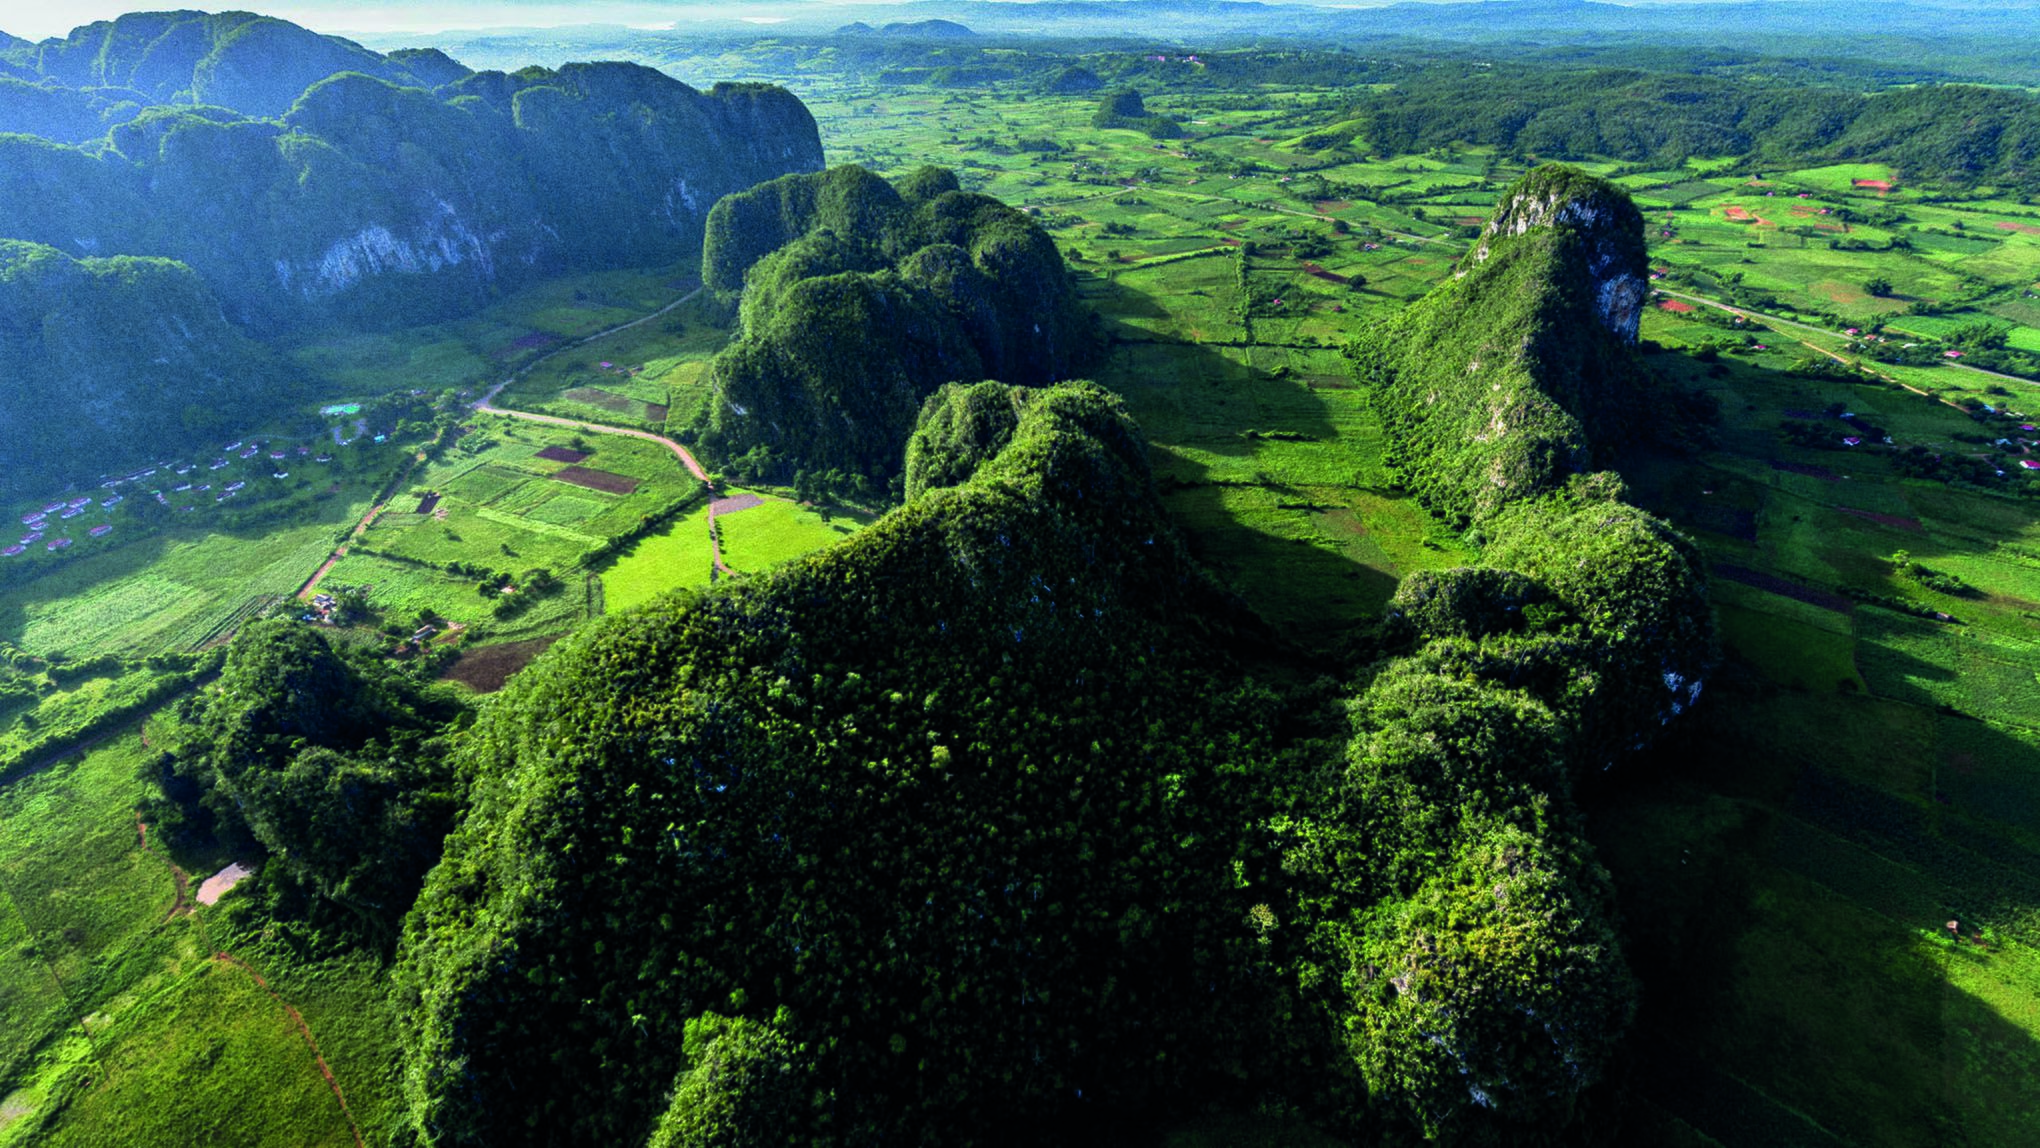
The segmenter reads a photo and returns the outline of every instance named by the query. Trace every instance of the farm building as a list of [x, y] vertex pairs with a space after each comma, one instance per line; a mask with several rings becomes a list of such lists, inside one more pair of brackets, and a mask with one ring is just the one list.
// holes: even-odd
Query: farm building
[[95, 537], [100, 537], [110, 532], [114, 528], [109, 524], [101, 524], [91, 528], [89, 532], [90, 536]]
[[17, 544], [8, 547], [0, 551], [0, 556], [10, 557], [17, 556], [25, 552], [26, 548], [25, 546]]
[[72, 540], [68, 538], [59, 538], [46, 543], [46, 550], [53, 552], [67, 548], [72, 545]]

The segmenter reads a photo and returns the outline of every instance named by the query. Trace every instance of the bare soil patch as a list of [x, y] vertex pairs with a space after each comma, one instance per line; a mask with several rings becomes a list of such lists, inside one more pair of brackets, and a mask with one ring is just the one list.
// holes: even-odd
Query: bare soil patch
[[668, 405], [647, 402], [645, 406], [645, 416], [648, 421], [664, 424], [668, 417], [670, 409]]
[[575, 465], [566, 467], [551, 476], [556, 479], [575, 485], [608, 493], [623, 494], [633, 493], [640, 483], [638, 479], [609, 472]]
[[1716, 563], [1711, 567], [1714, 573], [1724, 578], [1835, 612], [1848, 613], [1852, 607], [1850, 600], [1837, 594], [1801, 585], [1770, 574], [1727, 563]]
[[2028, 235], [2040, 235], [2040, 226], [2012, 221], [1998, 221], [1993, 224], [1996, 228]]
[[432, 513], [437, 506], [442, 496], [439, 492], [433, 491], [422, 495], [415, 513], [422, 515]]
[[1924, 526], [1918, 519], [1853, 508], [1838, 506], [1834, 508], [1843, 513], [1881, 525], [1914, 533], [1926, 533]]
[[223, 895], [253, 873], [239, 862], [233, 862], [201, 883], [195, 899], [203, 905], [214, 905]]
[[715, 500], [710, 506], [710, 516], [714, 517], [733, 513], [763, 505], [765, 500], [758, 495], [746, 493]]
[[555, 636], [488, 646], [466, 651], [448, 667], [443, 676], [462, 683], [481, 693], [494, 693], [559, 638]]
[[1727, 219], [1733, 222], [1748, 222], [1760, 226], [1770, 226], [1770, 221], [1755, 215], [1739, 205], [1728, 205], [1725, 210]]
[[1665, 300], [1659, 304], [1660, 308], [1668, 312], [1679, 313], [1691, 313], [1696, 309], [1690, 304], [1677, 300]]
[[1894, 185], [1889, 181], [1873, 179], [1857, 179], [1852, 181], [1852, 186], [1859, 188], [1876, 191], [1881, 194], [1887, 193], [1892, 190]]
[[1314, 262], [1306, 261], [1302, 263], [1303, 271], [1312, 276], [1330, 282], [1343, 285], [1349, 282], [1349, 277], [1332, 272]]
[[536, 458], [572, 464], [578, 463], [590, 457], [590, 452], [580, 451], [558, 446], [549, 446], [535, 453]]

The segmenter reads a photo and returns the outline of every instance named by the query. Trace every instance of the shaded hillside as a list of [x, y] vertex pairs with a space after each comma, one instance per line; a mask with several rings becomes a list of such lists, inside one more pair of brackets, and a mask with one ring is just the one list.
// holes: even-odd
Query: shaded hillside
[[416, 1018], [406, 1079], [414, 1117], [435, 1144], [520, 1143], [534, 1120], [558, 1143], [641, 1143], [679, 1084], [671, 1125], [700, 1124], [722, 1100], [692, 1022], [708, 1012], [769, 1026], [784, 1062], [737, 1111], [769, 1110], [768, 1138], [955, 1142], [997, 1120], [1046, 1118], [1071, 1105], [1120, 1107], [1174, 1091], [1259, 1050], [1255, 952], [1234, 870], [1269, 749], [1263, 728], [1272, 700], [1234, 667], [1217, 641], [1232, 615], [1169, 530], [1148, 476], [1144, 442], [1113, 398], [1088, 383], [1026, 393], [987, 383], [931, 399], [931, 416], [960, 400], [1002, 405], [1014, 416], [969, 466], [842, 545], [764, 576], [607, 619], [519, 676], [467, 740], [465, 763], [483, 782], [414, 918], [402, 967]]
[[742, 335], [713, 364], [715, 395], [697, 430], [705, 446], [758, 472], [837, 469], [881, 486], [893, 476], [923, 400], [942, 383], [991, 377], [1029, 386], [1052, 382], [1079, 371], [1096, 349], [1095, 322], [1079, 301], [1054, 241], [1030, 217], [989, 197], [961, 192], [952, 173], [931, 167], [906, 178], [898, 188], [861, 168], [846, 165], [821, 174], [785, 177], [721, 201], [710, 215], [704, 252], [704, 279], [717, 291], [742, 291]]
[[38, 493], [35, 482], [87, 477], [211, 440], [276, 412], [290, 401], [289, 369], [225, 321], [213, 292], [189, 268], [169, 260], [129, 257], [76, 260], [47, 247], [0, 240], [0, 489], [16, 495]]
[[149, 108], [93, 149], [58, 148], [26, 137], [0, 137], [0, 233], [81, 254], [143, 252], [180, 258], [208, 279], [234, 319], [260, 327], [331, 319], [374, 325], [459, 313], [505, 287], [565, 270], [668, 261], [695, 250], [708, 208], [721, 196], [777, 175], [821, 166], [815, 123], [795, 97], [776, 88], [737, 85], [702, 93], [645, 68], [620, 63], [468, 76], [437, 95], [352, 72], [323, 79], [299, 96], [280, 120], [248, 120], [222, 108]]

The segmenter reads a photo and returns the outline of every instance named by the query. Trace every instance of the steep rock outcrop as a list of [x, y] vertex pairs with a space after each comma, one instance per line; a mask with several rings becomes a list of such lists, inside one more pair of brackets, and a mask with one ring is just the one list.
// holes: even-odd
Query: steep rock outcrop
[[1403, 484], [1436, 512], [1463, 522], [1484, 518], [1512, 501], [1553, 491], [1650, 431], [1659, 403], [1633, 347], [1647, 272], [1639, 213], [1619, 189], [1572, 169], [1552, 165], [1536, 169], [1506, 192], [1478, 244], [1462, 261], [1454, 279], [1368, 333], [1355, 352], [1392, 437], [1391, 456]]
[[0, 204], [0, 234], [43, 243], [77, 255], [143, 252], [176, 257], [204, 275], [235, 320], [264, 328], [328, 320], [371, 325], [461, 314], [491, 294], [545, 273], [680, 259], [698, 248], [707, 211], [719, 197], [779, 175], [819, 168], [822, 150], [813, 120], [796, 98], [778, 88], [728, 84], [703, 93], [648, 69], [622, 63], [463, 77], [438, 94], [354, 71], [324, 77], [296, 96], [278, 120], [248, 119], [222, 107], [150, 108], [116, 128], [100, 149], [54, 148], [21, 138], [0, 138], [0, 190], [16, 192]]

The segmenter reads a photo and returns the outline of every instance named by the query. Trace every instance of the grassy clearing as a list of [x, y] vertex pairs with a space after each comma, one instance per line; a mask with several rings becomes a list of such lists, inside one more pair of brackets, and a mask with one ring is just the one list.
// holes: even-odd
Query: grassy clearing
[[708, 510], [705, 506], [676, 518], [659, 531], [636, 541], [601, 573], [606, 612], [615, 612], [641, 605], [672, 589], [706, 587], [711, 581], [713, 564], [707, 526]]
[[117, 1148], [191, 1142], [195, 1132], [208, 1143], [343, 1148], [355, 1140], [337, 1099], [313, 1066], [311, 1052], [293, 1021], [245, 969], [220, 960], [202, 963], [143, 1009], [108, 1030], [100, 1039], [99, 1073], [93, 1087], [80, 1089], [43, 1132], [39, 1143]]
[[721, 534], [724, 563], [739, 574], [761, 572], [849, 537], [869, 523], [870, 517], [837, 509], [825, 517], [814, 509], [784, 499], [770, 498], [764, 504], [733, 514], [718, 515], [716, 521]]
[[[443, 569], [454, 564], [519, 573], [541, 566], [563, 575], [600, 541], [636, 529], [645, 517], [658, 515], [695, 491], [699, 485], [664, 446], [640, 440], [497, 418], [486, 420], [447, 457], [414, 475], [412, 488], [394, 501], [363, 538], [363, 550]], [[593, 490], [552, 477], [570, 464], [538, 457], [547, 448], [570, 448], [588, 455], [575, 465], [635, 480], [636, 489], [626, 495]], [[436, 492], [439, 496], [429, 513], [417, 512]]]
[[244, 967], [214, 959], [217, 946], [237, 951], [302, 1013], [358, 1115], [381, 1123], [393, 1113], [390, 1018], [380, 1005], [382, 969], [365, 957], [311, 963], [232, 927], [233, 896], [203, 918], [172, 912], [177, 894], [170, 865], [142, 847], [133, 808], [143, 788], [136, 769], [151, 751], [132, 733], [0, 788], [0, 941], [0, 1092], [8, 1114], [0, 1119], [0, 1145], [151, 1145], [194, 1142], [278, 1145], [348, 1145], [355, 1139], [296, 1022]]

